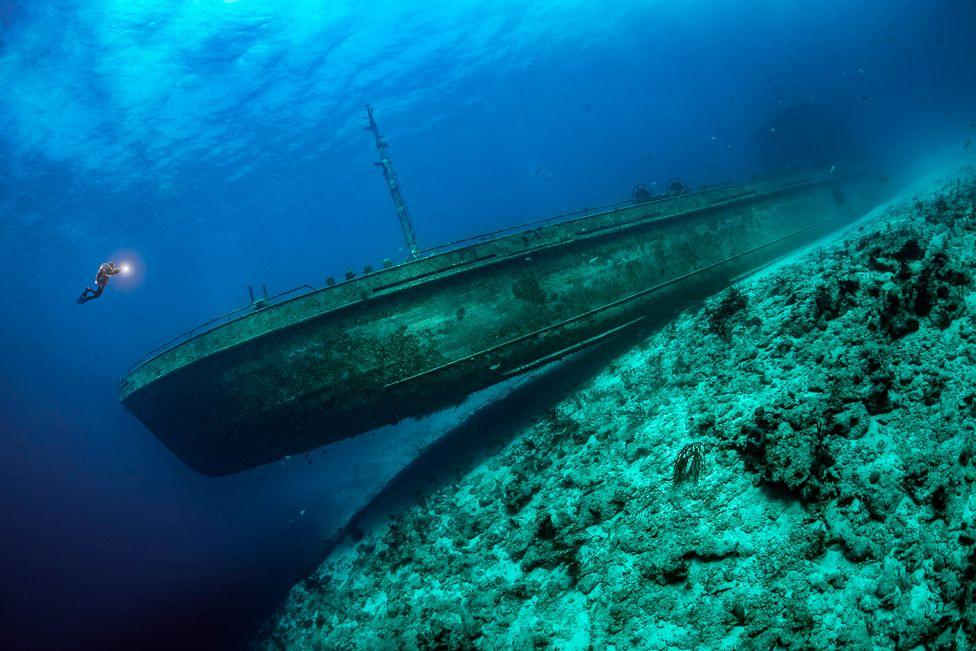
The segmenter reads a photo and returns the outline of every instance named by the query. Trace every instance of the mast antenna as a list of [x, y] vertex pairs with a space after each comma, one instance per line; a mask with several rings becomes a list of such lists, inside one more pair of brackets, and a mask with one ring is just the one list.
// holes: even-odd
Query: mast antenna
[[387, 155], [388, 145], [380, 133], [373, 115], [373, 108], [369, 105], [365, 106], [369, 123], [365, 130], [373, 132], [376, 148], [381, 159], [374, 164], [382, 169], [395, 210], [402, 229], [405, 240], [410, 253], [409, 259], [415, 259], [420, 255], [410, 215], [403, 197], [399, 180], [392, 162]]

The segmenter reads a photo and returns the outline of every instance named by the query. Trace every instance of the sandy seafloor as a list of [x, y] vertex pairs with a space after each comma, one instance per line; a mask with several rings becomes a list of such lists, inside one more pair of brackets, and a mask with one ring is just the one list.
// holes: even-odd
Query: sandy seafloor
[[[905, 194], [840, 234], [744, 280], [649, 337], [479, 461], [408, 504], [390, 520], [373, 522], [332, 552], [317, 571], [294, 589], [256, 645], [273, 649], [500, 648], [622, 649], [769, 648], [976, 648], [976, 321], [976, 171], [966, 167]], [[700, 477], [676, 480], [675, 463], [681, 451], [700, 452]]]

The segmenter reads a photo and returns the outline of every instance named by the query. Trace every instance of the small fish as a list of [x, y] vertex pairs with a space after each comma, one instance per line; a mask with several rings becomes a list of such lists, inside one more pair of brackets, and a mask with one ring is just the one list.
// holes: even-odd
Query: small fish
[[304, 509], [304, 508], [300, 510], [299, 515], [301, 517], [305, 515], [306, 509]]
[[775, 128], [771, 128], [768, 130], [772, 133], [776, 133], [776, 129]]
[[657, 183], [656, 181], [652, 181], [651, 184], [652, 187], [656, 185]]
[[964, 149], [969, 149], [972, 143], [972, 142], [971, 138], [969, 141], [968, 139], [964, 146]]
[[599, 257], [594, 257], [589, 260], [590, 265], [598, 261], [599, 259]]
[[535, 175], [539, 175], [542, 169], [542, 166], [540, 165], [536, 168]]
[[871, 98], [869, 96], [865, 95], [863, 95], [862, 97], [861, 95], [861, 100], [866, 101], [864, 102], [869, 102]]
[[734, 103], [735, 101], [735, 97], [731, 97], [733, 98], [729, 98], [728, 101], [730, 103]]
[[832, 165], [829, 171], [830, 174], [833, 174], [836, 169], [836, 165]]
[[712, 135], [709, 139], [712, 141], [717, 141], [717, 137], [713, 136]]
[[490, 367], [490, 370], [494, 371], [499, 369], [501, 365], [500, 363], [496, 363]]
[[889, 179], [889, 177], [884, 175], [880, 178], [880, 182], [883, 183], [887, 183], [887, 182]]
[[858, 73], [863, 75], [865, 72], [862, 68], [858, 68], [857, 71]]

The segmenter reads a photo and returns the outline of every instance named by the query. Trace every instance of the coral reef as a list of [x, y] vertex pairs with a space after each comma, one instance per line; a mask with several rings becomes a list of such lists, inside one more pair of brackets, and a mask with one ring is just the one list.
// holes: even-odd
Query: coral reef
[[971, 648], [976, 646], [976, 350], [976, 184], [970, 170], [930, 194], [898, 203], [824, 245], [745, 280], [647, 339], [481, 464], [432, 492], [389, 522], [333, 553], [313, 575], [295, 588], [259, 644], [267, 648], [566, 648]]

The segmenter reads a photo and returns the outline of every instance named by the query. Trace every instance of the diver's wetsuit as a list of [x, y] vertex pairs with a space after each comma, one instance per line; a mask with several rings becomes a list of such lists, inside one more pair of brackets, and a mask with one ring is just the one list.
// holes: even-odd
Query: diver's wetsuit
[[100, 264], [96, 279], [96, 289], [86, 288], [77, 301], [80, 305], [90, 300], [100, 297], [111, 276], [119, 274], [122, 269], [113, 262]]

